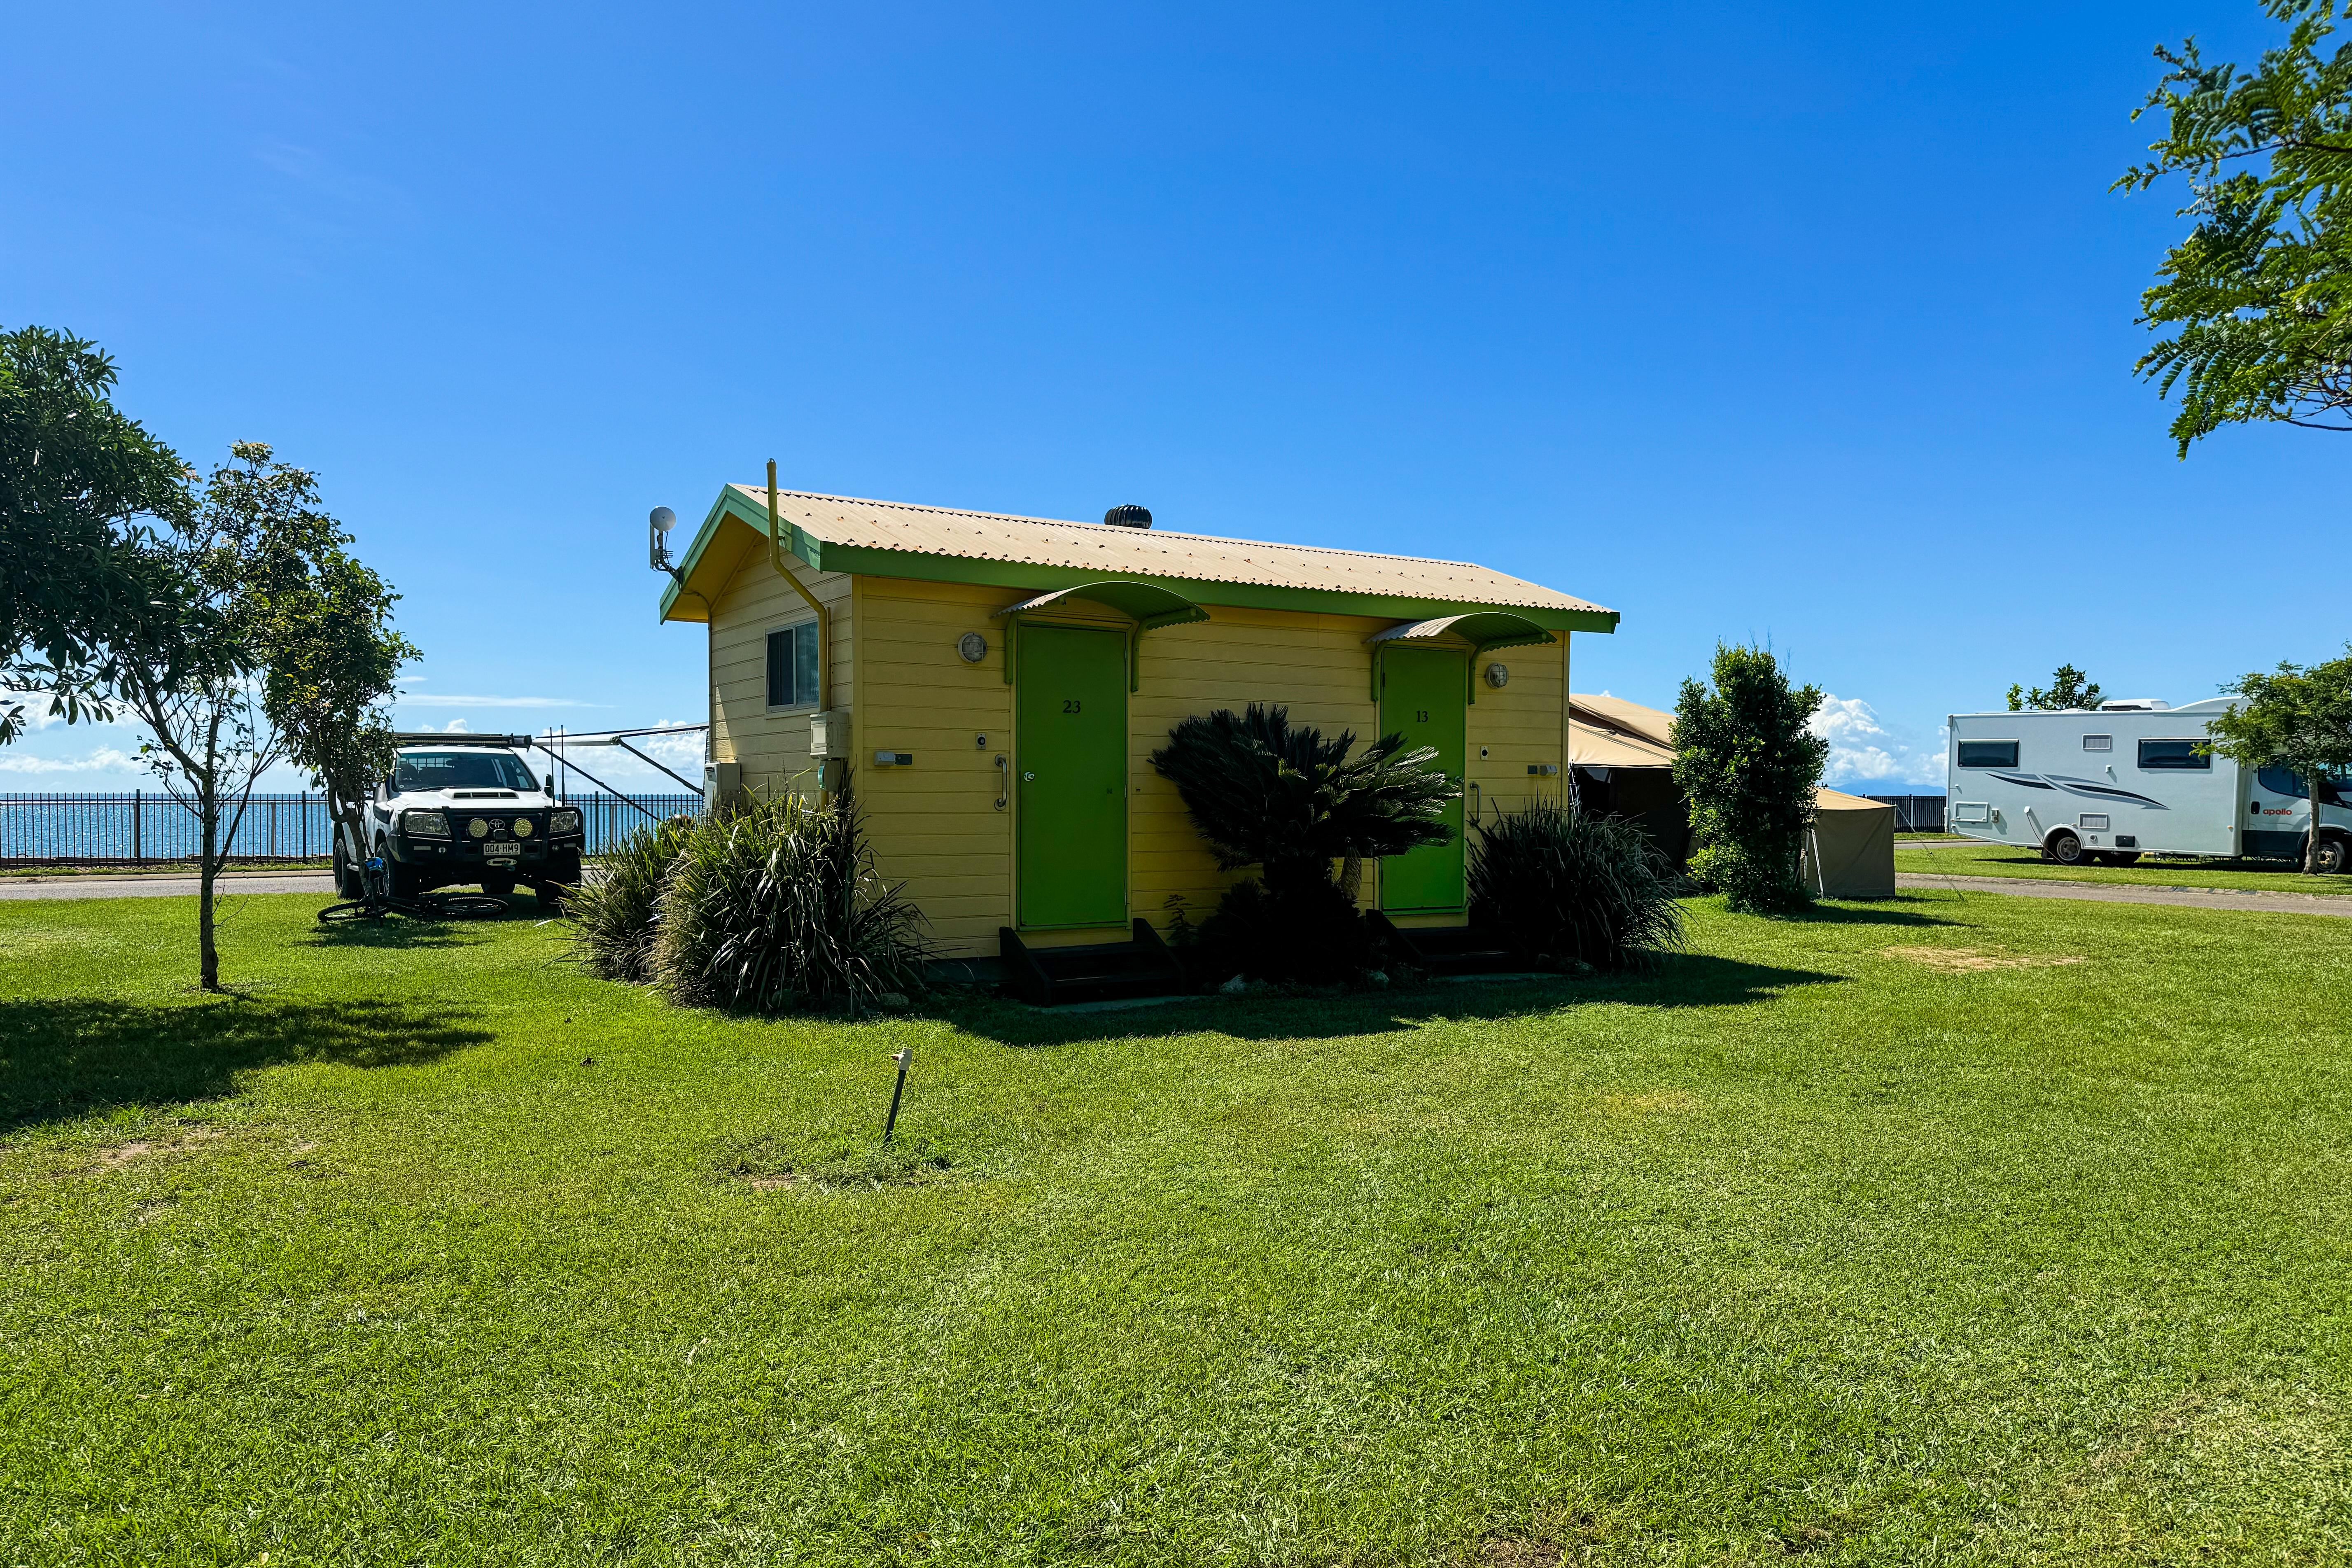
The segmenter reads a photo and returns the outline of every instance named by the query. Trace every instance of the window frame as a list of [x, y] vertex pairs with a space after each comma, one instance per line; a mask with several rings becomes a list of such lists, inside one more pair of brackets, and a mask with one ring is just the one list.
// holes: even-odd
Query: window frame
[[[780, 704], [766, 700], [772, 696], [772, 653], [774, 638], [784, 633], [800, 633], [804, 627], [811, 643], [817, 643], [817, 618], [810, 614], [769, 624], [764, 629], [761, 643], [763, 713], [772, 717], [804, 715], [817, 711], [822, 689], [822, 670], [804, 699], [797, 696], [793, 700]], [[797, 691], [798, 659], [795, 656], [791, 668]]]
[[[2214, 757], [2210, 750], [2200, 754], [2194, 748], [2211, 744], [2208, 737], [2140, 737], [2136, 740], [2135, 766], [2140, 772], [2211, 772]], [[2182, 760], [2150, 763], [2148, 750], [2149, 746], [2169, 746], [2183, 745], [2192, 748]]]
[[[2021, 743], [2017, 739], [1955, 738], [1955, 766], [1969, 769], [2017, 768], [2019, 764]], [[1967, 748], [1972, 746], [2007, 746], [2008, 760], [2000, 762], [1971, 762], [1967, 759]]]

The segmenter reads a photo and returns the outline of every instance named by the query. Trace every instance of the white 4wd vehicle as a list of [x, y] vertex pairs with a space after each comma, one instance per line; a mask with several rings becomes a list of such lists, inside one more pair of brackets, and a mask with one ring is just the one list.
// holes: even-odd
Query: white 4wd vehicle
[[[405, 900], [441, 887], [476, 883], [493, 897], [509, 897], [520, 883], [530, 887], [541, 903], [554, 907], [579, 880], [584, 836], [582, 812], [554, 800], [551, 779], [537, 779], [519, 752], [529, 741], [519, 736], [400, 736], [393, 773], [379, 784], [364, 810], [371, 851], [383, 860], [393, 898]], [[359, 877], [338, 843], [335, 859], [336, 887], [347, 897], [359, 897]]]

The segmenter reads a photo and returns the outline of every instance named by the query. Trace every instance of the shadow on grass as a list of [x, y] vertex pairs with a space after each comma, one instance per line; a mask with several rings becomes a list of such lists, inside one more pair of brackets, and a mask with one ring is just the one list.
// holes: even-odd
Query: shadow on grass
[[1909, 927], [1953, 926], [1966, 923], [1902, 906], [1913, 904], [1927, 904], [1948, 908], [1936, 900], [1900, 896], [1893, 898], [1852, 903], [1814, 903], [1797, 912], [1771, 917], [1793, 924], [1859, 925]]
[[115, 1106], [169, 1106], [217, 1098], [233, 1091], [240, 1075], [253, 1069], [296, 1062], [332, 1062], [364, 1068], [419, 1065], [494, 1038], [467, 1011], [366, 1000], [322, 1003], [231, 997], [169, 1007], [78, 999], [0, 1001], [0, 1135], [20, 1127]]
[[980, 997], [940, 1010], [941, 1017], [971, 1034], [1018, 1047], [1048, 1047], [1082, 1041], [1153, 1037], [1203, 1031], [1246, 1039], [1330, 1038], [1407, 1031], [1438, 1019], [1501, 1021], [1547, 1016], [1574, 1005], [1610, 1003], [1666, 1007], [1737, 1006], [1801, 985], [1845, 983], [1848, 977], [1822, 972], [1762, 965], [1703, 954], [1680, 954], [1648, 974], [1439, 983], [1397, 990], [1296, 994], [1270, 993], [1192, 997], [1132, 1009], [1075, 1013], [1037, 1009], [1000, 998]]

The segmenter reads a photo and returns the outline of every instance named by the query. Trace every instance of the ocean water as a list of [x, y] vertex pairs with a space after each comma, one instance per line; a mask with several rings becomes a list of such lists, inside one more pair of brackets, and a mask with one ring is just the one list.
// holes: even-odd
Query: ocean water
[[[146, 791], [103, 795], [0, 795], [0, 861], [172, 861], [194, 858], [201, 838], [194, 816], [166, 795]], [[331, 851], [332, 829], [323, 797], [315, 794], [253, 795], [230, 843], [231, 858], [247, 859], [325, 859]], [[592, 855], [651, 820], [629, 802], [633, 801], [663, 817], [699, 813], [699, 796], [673, 795], [620, 797], [590, 794], [567, 797], [564, 804], [583, 809]]]

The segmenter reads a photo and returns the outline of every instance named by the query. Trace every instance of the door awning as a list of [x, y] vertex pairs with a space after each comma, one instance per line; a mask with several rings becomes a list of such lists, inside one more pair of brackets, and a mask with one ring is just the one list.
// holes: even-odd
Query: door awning
[[1366, 641], [1376, 646], [1396, 643], [1433, 642], [1450, 635], [1468, 643], [1475, 652], [1521, 646], [1549, 644], [1556, 640], [1553, 634], [1528, 617], [1507, 611], [1481, 611], [1400, 624], [1375, 634]]
[[1372, 648], [1371, 679], [1373, 700], [1378, 701], [1381, 684], [1381, 654], [1388, 647], [1438, 643], [1448, 637], [1468, 644], [1466, 701], [1476, 702], [1475, 668], [1479, 658], [1489, 650], [1556, 642], [1554, 635], [1527, 616], [1507, 611], [1495, 610], [1466, 613], [1392, 626], [1365, 639]]
[[1136, 580], [1105, 580], [1046, 593], [993, 612], [996, 618], [1049, 609], [1068, 599], [1085, 599], [1129, 616], [1143, 631], [1210, 620], [1205, 608], [1161, 584]]

